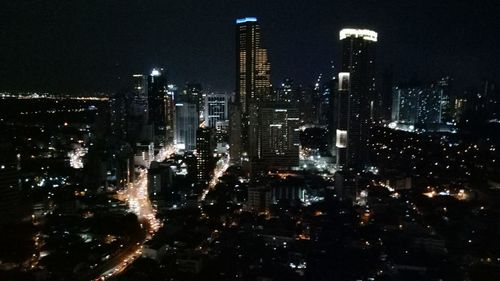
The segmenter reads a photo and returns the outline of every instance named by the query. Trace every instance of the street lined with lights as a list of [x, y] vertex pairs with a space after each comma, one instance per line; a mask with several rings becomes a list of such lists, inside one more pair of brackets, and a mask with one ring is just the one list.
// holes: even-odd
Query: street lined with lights
[[[96, 280], [105, 280], [122, 272], [138, 258], [142, 255], [143, 244], [149, 240], [159, 230], [163, 223], [156, 217], [157, 211], [151, 202], [148, 195], [148, 174], [147, 169], [141, 169], [135, 181], [131, 183], [123, 190], [117, 192], [117, 197], [118, 199], [127, 203], [129, 208], [129, 212], [136, 214], [140, 223], [144, 226], [147, 233], [145, 239], [134, 244], [133, 243], [119, 255], [119, 259], [115, 259], [104, 269], [104, 273], [100, 274]], [[175, 150], [173, 146], [168, 146], [162, 148], [155, 157], [155, 161], [161, 162], [168, 158]]]

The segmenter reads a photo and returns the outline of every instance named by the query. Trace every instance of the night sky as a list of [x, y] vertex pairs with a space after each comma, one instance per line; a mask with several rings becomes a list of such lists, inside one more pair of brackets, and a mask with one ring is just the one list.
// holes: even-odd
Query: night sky
[[500, 80], [500, 2], [493, 0], [470, 1], [428, 0], [362, 0], [301, 0], [224, 1], [178, 0], [49, 0], [44, 1], [2, 0], [0, 5], [0, 90], [41, 90], [55, 92], [114, 91], [126, 85], [132, 73], [148, 72], [153, 66], [162, 66], [167, 69], [170, 80], [180, 85], [189, 80], [201, 82], [207, 89], [217, 91], [234, 91], [234, 22], [237, 17], [257, 16], [262, 28], [264, 44], [269, 49], [273, 82], [277, 83], [288, 76], [306, 84], [312, 83], [320, 72], [328, 73], [331, 59], [338, 66], [339, 48], [338, 31], [343, 27], [371, 28], [379, 32], [378, 53], [378, 73], [392, 67], [396, 82], [413, 78], [428, 80], [448, 74], [454, 77], [458, 89], [477, 85], [483, 79]]

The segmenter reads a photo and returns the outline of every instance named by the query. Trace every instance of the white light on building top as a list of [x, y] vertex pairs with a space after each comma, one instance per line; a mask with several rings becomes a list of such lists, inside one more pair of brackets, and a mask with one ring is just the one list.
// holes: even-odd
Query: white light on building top
[[151, 76], [156, 76], [154, 77], [159, 76], [161, 75], [161, 74], [159, 70], [157, 69], [153, 69], [151, 73]]
[[345, 28], [340, 31], [340, 40], [342, 40], [348, 37], [352, 37], [361, 38], [365, 40], [377, 42], [378, 35], [377, 32], [371, 30], [365, 29], [357, 29]]

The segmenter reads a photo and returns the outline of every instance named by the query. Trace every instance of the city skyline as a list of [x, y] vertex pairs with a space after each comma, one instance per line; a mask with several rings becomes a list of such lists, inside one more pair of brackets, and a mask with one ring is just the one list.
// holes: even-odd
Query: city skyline
[[434, 3], [427, 1], [410, 4], [387, 1], [383, 3], [346, 3], [338, 1], [319, 1], [314, 5], [300, 1], [267, 3], [263, 1], [226, 4], [219, 0], [208, 5], [199, 4], [195, 9], [186, 9], [189, 3], [171, 2], [167, 3], [134, 1], [123, 3], [113, 2], [92, 6], [79, 1], [64, 5], [30, 2], [8, 1], [4, 4], [5, 24], [0, 27], [0, 33], [7, 37], [1, 48], [0, 62], [4, 66], [0, 73], [1, 90], [42, 90], [54, 92], [115, 91], [128, 85], [128, 77], [134, 73], [147, 73], [153, 67], [160, 66], [166, 69], [169, 81], [181, 84], [187, 81], [198, 81], [211, 91], [234, 92], [233, 69], [234, 54], [232, 50], [233, 30], [231, 25], [237, 17], [256, 16], [264, 28], [266, 47], [273, 65], [273, 83], [277, 83], [290, 76], [300, 83], [311, 84], [321, 72], [327, 77], [332, 60], [337, 70], [340, 65], [340, 46], [336, 39], [338, 31], [345, 27], [366, 27], [377, 31], [383, 39], [378, 45], [379, 74], [392, 67], [395, 82], [417, 78], [426, 81], [448, 75], [454, 78], [458, 89], [475, 86], [483, 79], [498, 80], [499, 66], [490, 58], [499, 56], [495, 24], [498, 7], [493, 1], [484, 1], [480, 7], [449, 1]]
[[212, 1], [187, 0], [21, 1], [5, 0], [0, 9], [0, 160], [0, 280], [75, 281], [85, 280], [218, 281], [485, 281], [500, 280], [500, 78], [498, 22], [500, 2], [465, 3], [457, 1], [336, 0]]

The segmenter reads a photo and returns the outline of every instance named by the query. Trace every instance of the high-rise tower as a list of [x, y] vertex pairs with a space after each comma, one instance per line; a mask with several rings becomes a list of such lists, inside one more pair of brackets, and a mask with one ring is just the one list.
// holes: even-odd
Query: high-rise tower
[[153, 126], [154, 140], [156, 145], [168, 145], [173, 143], [174, 135], [174, 97], [168, 94], [167, 81], [166, 76], [163, 69], [153, 69], [148, 78], [148, 106], [149, 110], [148, 123]]
[[299, 137], [299, 113], [298, 109], [293, 107], [288, 103], [280, 103], [274, 102], [267, 104], [263, 104], [260, 109], [260, 157], [265, 167], [273, 169], [287, 169], [299, 167], [299, 148], [300, 144]]
[[180, 99], [175, 106], [176, 107], [175, 116], [176, 121], [175, 126], [175, 142], [177, 150], [192, 151], [196, 149], [196, 132], [198, 128], [199, 124], [199, 118], [197, 108], [197, 103], [194, 103]]
[[341, 71], [339, 74], [339, 85], [336, 109], [337, 118], [336, 119], [336, 132], [337, 164], [340, 169], [362, 168], [367, 163], [368, 157], [368, 150], [369, 130], [371, 125], [377, 118], [376, 116], [379, 109], [380, 99], [376, 94], [375, 83], [375, 58], [376, 44], [378, 35], [375, 31], [363, 29], [342, 29], [340, 32], [340, 38], [342, 45], [342, 56]]
[[261, 44], [261, 30], [256, 18], [252, 17], [236, 19], [236, 100], [240, 107], [242, 115], [242, 129], [241, 127], [243, 149], [247, 152], [250, 159], [258, 156], [258, 117], [259, 107], [262, 102], [270, 98], [271, 87], [270, 74], [270, 65], [267, 54], [267, 49], [263, 48]]

